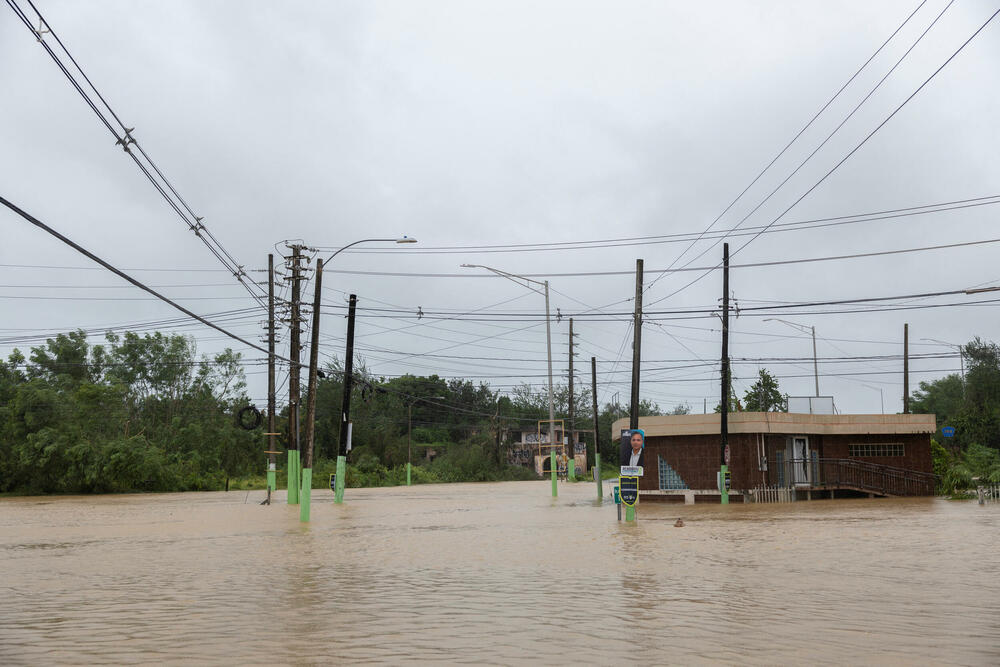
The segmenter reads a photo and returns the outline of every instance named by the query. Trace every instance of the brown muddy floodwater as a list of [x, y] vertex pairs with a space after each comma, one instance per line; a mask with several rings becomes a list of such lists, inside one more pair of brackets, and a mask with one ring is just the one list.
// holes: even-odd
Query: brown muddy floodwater
[[311, 525], [299, 524], [297, 507], [257, 505], [263, 492], [247, 492], [0, 499], [0, 664], [125, 663], [245, 664], [424, 663], [647, 664], [1000, 664], [1000, 506], [932, 499], [829, 500], [769, 505], [641, 505], [635, 526], [618, 523], [614, 504], [597, 505], [594, 484], [560, 484], [560, 498], [552, 499], [547, 481], [348, 490], [345, 504], [336, 506], [329, 491], [316, 490]]

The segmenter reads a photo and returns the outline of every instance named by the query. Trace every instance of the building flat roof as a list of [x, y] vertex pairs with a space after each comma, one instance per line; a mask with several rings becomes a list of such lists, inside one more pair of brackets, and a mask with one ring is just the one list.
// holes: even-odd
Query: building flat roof
[[[854, 414], [828, 415], [768, 412], [736, 412], [728, 415], [728, 430], [730, 434], [765, 433], [797, 435], [921, 434], [936, 432], [935, 414], [923, 414], [862, 415]], [[720, 413], [640, 417], [638, 426], [649, 436], [712, 435], [721, 432]], [[629, 427], [629, 419], [623, 418], [614, 422], [611, 432], [616, 433]]]

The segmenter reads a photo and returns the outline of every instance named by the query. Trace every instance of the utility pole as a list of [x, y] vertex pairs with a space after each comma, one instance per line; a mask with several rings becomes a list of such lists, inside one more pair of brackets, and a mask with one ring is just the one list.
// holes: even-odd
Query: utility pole
[[908, 323], [904, 323], [904, 344], [903, 367], [904, 376], [903, 381], [903, 414], [909, 414], [909, 393], [908, 350]]
[[569, 318], [569, 366], [568, 389], [568, 428], [567, 430], [569, 435], [567, 449], [567, 479], [571, 481], [575, 480], [575, 428], [574, 417], [575, 407], [574, 384], [574, 343], [573, 318]]
[[288, 267], [291, 274], [288, 278], [291, 282], [289, 372], [289, 400], [287, 462], [288, 484], [288, 504], [299, 504], [300, 472], [299, 433], [300, 380], [301, 317], [300, 310], [301, 286], [303, 268], [302, 263], [304, 246], [295, 244], [290, 246], [292, 251]]
[[728, 492], [725, 487], [725, 478], [728, 471], [728, 463], [726, 455], [728, 448], [728, 417], [730, 390], [730, 373], [728, 352], [729, 334], [729, 244], [725, 242], [723, 261], [722, 335], [721, 370], [721, 414], [720, 418], [721, 426], [720, 470], [719, 484], [721, 504], [729, 504]]
[[346, 465], [346, 456], [351, 438], [351, 425], [350, 416], [351, 398], [353, 387], [353, 366], [355, 321], [357, 298], [356, 294], [350, 294], [349, 299], [348, 321], [343, 381], [341, 422], [340, 427], [336, 467], [336, 479], [335, 502], [340, 504], [343, 500]]
[[630, 429], [637, 429], [639, 417], [639, 392], [641, 348], [642, 306], [643, 284], [643, 259], [636, 259], [636, 280], [633, 329], [633, 354], [631, 388], [630, 423]]
[[300, 521], [309, 523], [311, 504], [312, 468], [314, 447], [315, 429], [315, 415], [318, 369], [318, 355], [321, 309], [322, 270], [323, 266], [323, 259], [317, 259], [315, 275], [315, 290], [313, 310], [308, 376], [306, 425], [305, 452], [302, 471], [302, 485], [300, 503]]
[[598, 498], [599, 502], [603, 500], [603, 485], [601, 471], [601, 461], [599, 447], [599, 418], [597, 390], [596, 357], [591, 357], [592, 383], [593, 430], [594, 438], [594, 451], [595, 455], [594, 459], [595, 463], [597, 490]]
[[274, 302], [274, 254], [268, 254], [268, 274], [269, 278], [268, 297], [268, 423], [268, 448], [269, 452], [267, 476], [268, 496], [268, 504], [270, 504], [270, 495], [276, 491], [276, 475], [275, 414], [276, 410], [275, 381], [275, 325]]
[[348, 320], [342, 398], [342, 411], [339, 435], [339, 443], [338, 456], [346, 454], [346, 449], [350, 417], [351, 397], [353, 385], [353, 357], [355, 322], [355, 316], [357, 299], [356, 295], [350, 294], [349, 301]]

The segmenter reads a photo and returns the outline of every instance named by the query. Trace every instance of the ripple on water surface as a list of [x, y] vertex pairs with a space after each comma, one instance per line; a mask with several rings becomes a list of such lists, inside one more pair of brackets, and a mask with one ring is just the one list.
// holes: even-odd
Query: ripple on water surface
[[777, 505], [684, 506], [644, 503], [633, 526], [618, 523], [613, 503], [595, 504], [593, 484], [560, 485], [560, 498], [550, 498], [548, 481], [348, 490], [345, 505], [334, 505], [330, 492], [316, 490], [311, 524], [300, 525], [296, 506], [259, 506], [260, 492], [3, 499], [0, 503], [0, 564], [4, 573], [0, 601], [0, 660], [3, 664], [170, 662], [211, 663], [372, 662], [611, 663], [630, 653], [639, 663], [880, 663], [1000, 664], [1000, 507], [926, 499], [819, 501]]

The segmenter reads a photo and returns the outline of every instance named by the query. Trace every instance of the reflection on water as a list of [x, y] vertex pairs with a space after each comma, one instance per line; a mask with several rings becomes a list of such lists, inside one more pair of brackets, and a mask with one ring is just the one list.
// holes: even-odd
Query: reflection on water
[[196, 663], [467, 662], [563, 664], [634, 661], [645, 664], [756, 663], [999, 664], [1000, 656], [1000, 506], [929, 499], [889, 499], [762, 505], [641, 505], [636, 525], [619, 524], [612, 503], [595, 504], [593, 484], [560, 485], [560, 498], [550, 498], [548, 481], [349, 490], [345, 505], [333, 505], [332, 493], [316, 490], [311, 525], [300, 525], [297, 507], [256, 505], [260, 492], [203, 493], [0, 500], [0, 664], [183, 662]]

